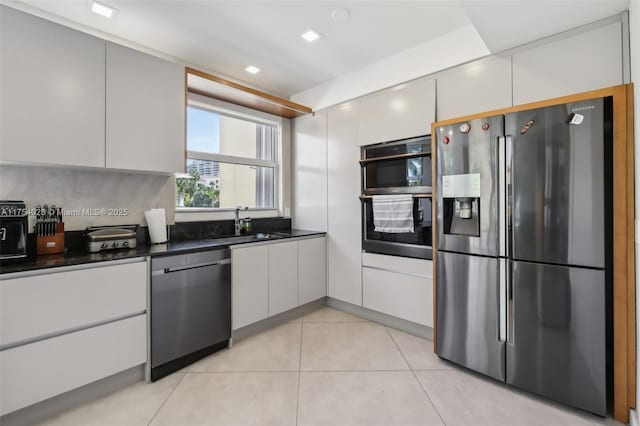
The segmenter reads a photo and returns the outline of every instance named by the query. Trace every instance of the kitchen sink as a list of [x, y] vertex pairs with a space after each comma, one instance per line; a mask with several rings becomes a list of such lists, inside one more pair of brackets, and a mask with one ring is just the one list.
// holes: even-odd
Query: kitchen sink
[[290, 233], [280, 232], [272, 232], [268, 235], [275, 236], [281, 238], [291, 237], [291, 235]]

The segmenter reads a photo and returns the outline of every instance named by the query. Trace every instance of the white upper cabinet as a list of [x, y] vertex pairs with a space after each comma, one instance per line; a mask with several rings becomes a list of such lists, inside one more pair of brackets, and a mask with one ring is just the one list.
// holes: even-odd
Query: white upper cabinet
[[511, 67], [511, 56], [507, 57], [489, 57], [447, 70], [437, 77], [437, 120], [444, 120], [512, 106]]
[[358, 127], [357, 123], [358, 111], [358, 103], [348, 103], [337, 107], [329, 111], [327, 116], [328, 124], [328, 234], [327, 238], [328, 288], [328, 296], [337, 299], [360, 306], [362, 306], [361, 254], [361, 207], [359, 198], [360, 192], [360, 148], [357, 144]]
[[9, 161], [97, 167], [105, 167], [105, 42], [100, 39], [4, 6], [0, 6], [0, 93], [0, 160]]
[[293, 197], [293, 212], [292, 219], [294, 228], [321, 231], [326, 231], [327, 227], [327, 167], [326, 112], [320, 112], [310, 116], [300, 117], [292, 120], [292, 154], [294, 167], [292, 171]]
[[596, 29], [520, 52], [513, 55], [513, 85], [514, 105], [522, 104], [622, 84], [623, 80], [622, 61], [622, 34], [620, 21]]
[[113, 43], [107, 43], [106, 78], [106, 167], [110, 168], [171, 173], [185, 171], [185, 74], [184, 67]]
[[431, 78], [422, 78], [363, 98], [360, 105], [360, 111], [358, 123], [358, 145], [364, 145], [418, 136], [431, 133], [431, 125], [435, 118], [436, 99], [435, 80]]

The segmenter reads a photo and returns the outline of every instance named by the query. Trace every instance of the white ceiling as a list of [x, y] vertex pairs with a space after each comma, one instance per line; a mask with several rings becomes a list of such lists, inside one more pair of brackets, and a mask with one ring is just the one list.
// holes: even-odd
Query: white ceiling
[[[475, 26], [477, 33], [491, 51], [496, 52], [619, 13], [627, 8], [629, 0], [566, 0], [544, 1], [526, 0], [476, 1], [299, 1], [145, 0], [102, 0], [119, 11], [115, 19], [108, 20], [90, 12], [90, 0], [1, 0], [26, 10], [43, 11], [74, 23], [162, 53], [204, 70], [222, 75], [280, 96], [287, 97], [372, 63], [445, 35], [470, 24]], [[352, 17], [346, 22], [333, 22], [330, 12], [336, 8], [348, 8]], [[306, 43], [299, 35], [311, 27], [325, 36], [313, 44]], [[243, 70], [250, 64], [263, 69], [258, 75], [249, 75]]]

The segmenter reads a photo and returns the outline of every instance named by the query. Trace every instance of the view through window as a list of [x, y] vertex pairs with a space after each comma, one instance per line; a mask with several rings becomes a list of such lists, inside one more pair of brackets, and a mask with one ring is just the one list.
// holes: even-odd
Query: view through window
[[223, 114], [213, 110], [191, 105], [187, 106], [187, 176], [177, 176], [176, 181], [176, 207], [188, 207], [232, 209], [238, 206], [245, 206], [251, 208], [274, 208], [275, 202], [276, 171], [277, 167], [276, 152], [278, 129], [275, 125], [261, 123], [257, 121]]

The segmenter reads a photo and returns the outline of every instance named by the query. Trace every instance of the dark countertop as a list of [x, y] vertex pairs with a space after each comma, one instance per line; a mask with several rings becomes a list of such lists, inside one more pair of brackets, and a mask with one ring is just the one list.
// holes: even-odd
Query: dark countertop
[[218, 248], [228, 247], [234, 245], [264, 242], [317, 235], [324, 235], [325, 232], [292, 229], [285, 231], [279, 231], [269, 234], [270, 238], [249, 240], [248, 236], [215, 238], [174, 242], [150, 245], [138, 245], [136, 249], [124, 250], [117, 250], [97, 253], [77, 252], [54, 255], [45, 255], [19, 262], [6, 262], [0, 263], [0, 275], [5, 274], [76, 265], [149, 256], [158, 256], [180, 254]]

